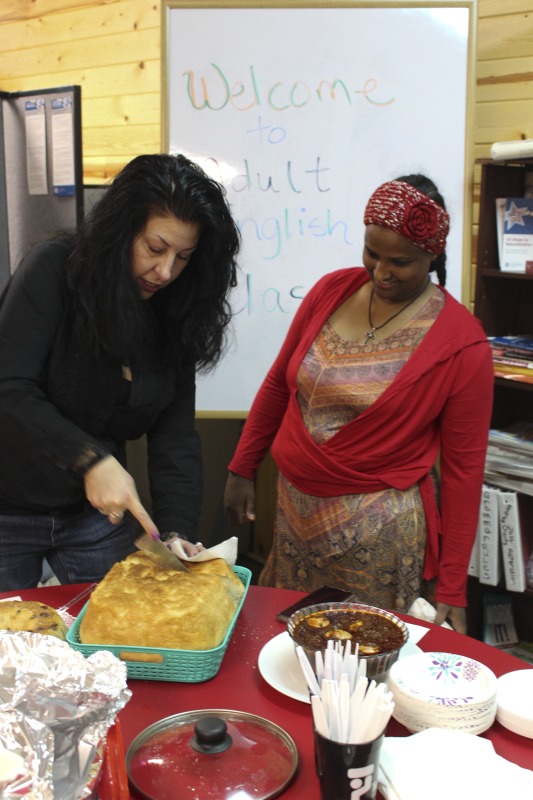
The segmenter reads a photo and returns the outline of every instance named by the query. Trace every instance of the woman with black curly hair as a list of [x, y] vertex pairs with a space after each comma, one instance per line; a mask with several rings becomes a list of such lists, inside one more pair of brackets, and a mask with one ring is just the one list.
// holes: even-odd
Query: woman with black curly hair
[[[202, 494], [202, 469], [199, 437], [195, 428], [195, 372], [211, 370], [221, 356], [231, 315], [228, 297], [236, 282], [236, 261], [240, 240], [223, 188], [183, 155], [141, 155], [124, 167], [75, 233], [62, 235], [32, 248], [15, 272], [0, 302], [0, 434], [3, 446], [0, 461], [0, 591], [37, 586], [45, 557], [62, 584], [99, 580], [113, 564], [134, 550], [133, 541], [140, 528], [165, 540], [180, 534], [185, 539], [196, 534]], [[125, 442], [146, 435], [153, 520], [142, 505], [125, 461]], [[186, 544], [189, 553], [197, 552], [194, 545]]]

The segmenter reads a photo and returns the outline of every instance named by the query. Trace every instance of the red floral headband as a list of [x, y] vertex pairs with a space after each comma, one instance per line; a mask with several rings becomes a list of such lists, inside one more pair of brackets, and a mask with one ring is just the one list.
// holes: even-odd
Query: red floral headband
[[445, 249], [450, 223], [449, 216], [445, 209], [414, 187], [402, 181], [392, 181], [383, 184], [374, 192], [367, 204], [364, 215], [364, 225], [375, 224], [390, 229], [411, 241], [425, 251], [433, 255], [440, 255]]

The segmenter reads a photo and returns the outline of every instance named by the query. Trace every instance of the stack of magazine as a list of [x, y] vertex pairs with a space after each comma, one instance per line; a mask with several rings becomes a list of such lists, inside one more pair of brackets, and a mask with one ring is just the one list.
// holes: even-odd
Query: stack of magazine
[[495, 376], [528, 383], [533, 383], [533, 336], [523, 335], [521, 336], [496, 336], [488, 337], [492, 352], [494, 371]]
[[485, 468], [485, 481], [491, 484], [533, 496], [533, 422], [520, 421], [502, 429], [490, 429]]

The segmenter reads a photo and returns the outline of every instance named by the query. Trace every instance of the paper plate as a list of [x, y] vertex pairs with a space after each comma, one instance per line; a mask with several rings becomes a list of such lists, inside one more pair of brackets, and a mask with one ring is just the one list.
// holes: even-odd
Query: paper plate
[[440, 652], [432, 652], [415, 655], [398, 662], [391, 667], [388, 682], [397, 690], [408, 696], [414, 704], [423, 703], [445, 708], [454, 708], [486, 703], [496, 696], [497, 682], [495, 674], [483, 664], [471, 658], [455, 654]]
[[494, 673], [484, 665], [470, 658], [448, 653], [432, 652], [413, 656], [396, 663], [390, 670], [387, 683], [393, 695], [395, 705], [393, 717], [412, 732], [424, 730], [431, 727], [444, 728], [477, 734], [484, 732], [493, 724], [496, 713], [496, 696], [497, 682]]
[[500, 677], [497, 682], [497, 707], [496, 718], [503, 726], [516, 733], [529, 738], [533, 738], [533, 669], [526, 668], [508, 673]]

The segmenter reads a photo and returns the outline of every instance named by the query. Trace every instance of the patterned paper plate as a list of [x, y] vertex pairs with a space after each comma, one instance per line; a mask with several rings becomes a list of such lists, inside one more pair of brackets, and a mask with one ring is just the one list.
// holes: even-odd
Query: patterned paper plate
[[394, 664], [390, 671], [389, 680], [392, 686], [406, 695], [414, 702], [427, 703], [441, 707], [454, 707], [481, 704], [495, 697], [497, 688], [497, 680], [495, 674], [482, 663], [464, 656], [440, 652], [417, 654]]
[[419, 731], [429, 727], [440, 727], [466, 731], [477, 734], [487, 730], [493, 723], [496, 713], [497, 680], [493, 672], [484, 665], [470, 658], [454, 654], [433, 652], [414, 655], [397, 663], [391, 668], [387, 682], [395, 703], [394, 717], [412, 731]]

